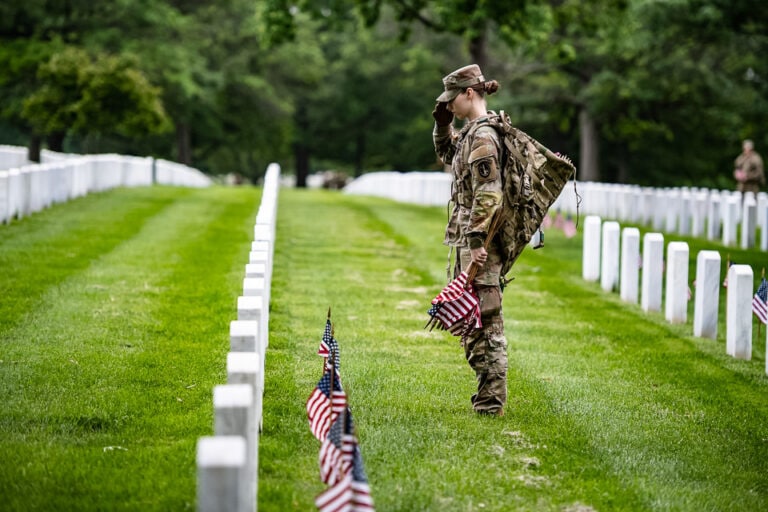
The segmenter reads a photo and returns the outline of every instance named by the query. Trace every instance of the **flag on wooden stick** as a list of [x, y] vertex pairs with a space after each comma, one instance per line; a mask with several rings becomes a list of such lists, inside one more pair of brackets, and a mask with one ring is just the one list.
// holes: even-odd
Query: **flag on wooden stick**
[[323, 376], [307, 401], [307, 410], [311, 431], [321, 442], [319, 457], [320, 476], [322, 481], [331, 486], [315, 498], [315, 502], [320, 512], [375, 512], [368, 482], [363, 466], [359, 445], [346, 394], [343, 389], [338, 369], [340, 361], [338, 343], [335, 339], [329, 310], [325, 329], [321, 342], [318, 354], [324, 357]]

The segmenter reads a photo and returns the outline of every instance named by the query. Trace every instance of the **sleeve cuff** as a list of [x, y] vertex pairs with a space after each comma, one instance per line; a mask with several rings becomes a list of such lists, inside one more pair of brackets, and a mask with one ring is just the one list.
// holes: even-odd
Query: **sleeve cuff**
[[477, 249], [483, 247], [484, 241], [484, 235], [480, 234], [472, 234], [467, 237], [469, 244], [470, 249]]

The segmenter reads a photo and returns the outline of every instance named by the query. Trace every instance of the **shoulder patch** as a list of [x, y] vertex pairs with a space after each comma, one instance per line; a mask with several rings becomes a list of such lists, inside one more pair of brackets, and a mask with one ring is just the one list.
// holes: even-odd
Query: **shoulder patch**
[[478, 160], [489, 157], [493, 156], [497, 156], [497, 152], [495, 147], [491, 144], [483, 144], [479, 146], [474, 148], [473, 149], [469, 156], [468, 162], [471, 164]]

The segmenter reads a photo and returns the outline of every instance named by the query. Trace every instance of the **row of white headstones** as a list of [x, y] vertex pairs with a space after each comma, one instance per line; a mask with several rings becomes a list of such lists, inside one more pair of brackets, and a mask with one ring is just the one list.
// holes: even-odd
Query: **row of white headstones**
[[[585, 218], [583, 234], [583, 278], [588, 281], [599, 282], [602, 289], [608, 292], [617, 291], [624, 302], [639, 304], [644, 312], [661, 312], [663, 302], [665, 319], [671, 323], [687, 323], [688, 301], [694, 296], [693, 336], [717, 339], [721, 280], [721, 257], [718, 251], [702, 250], [697, 254], [695, 286], [689, 285], [689, 248], [686, 242], [672, 241], [667, 244], [665, 258], [663, 233], [647, 233], [643, 236], [641, 257], [639, 229], [632, 227], [621, 228], [617, 221], [603, 221], [599, 216], [591, 215]], [[733, 264], [727, 269], [726, 318], [726, 353], [734, 358], [750, 360], [752, 355], [752, 326], [753, 270], [749, 265]], [[765, 364], [768, 375], [768, 357]], [[765, 346], [768, 352], [768, 338]]]
[[197, 510], [201, 512], [255, 512], [258, 508], [258, 446], [262, 423], [262, 402], [264, 386], [265, 353], [268, 346], [269, 330], [269, 308], [280, 168], [277, 164], [270, 164], [267, 170], [248, 261], [245, 265], [242, 295], [237, 298], [237, 319], [230, 322], [230, 350], [226, 358], [227, 383], [215, 386], [213, 391], [214, 424], [213, 435], [198, 438], [196, 457], [197, 471]]
[[[704, 238], [712, 241], [720, 239], [724, 246], [739, 246], [744, 249], [759, 248], [768, 251], [768, 194], [761, 192], [756, 194], [706, 189], [689, 189], [685, 188], [665, 189], [616, 184], [579, 182], [578, 192], [582, 200], [579, 210], [583, 214], [648, 226], [655, 231]], [[577, 196], [572, 187], [566, 186], [552, 210], [560, 208], [571, 214], [576, 213]], [[755, 239], [758, 229], [762, 230], [760, 240]]]
[[27, 163], [16, 149], [26, 149], [0, 145], [0, 223], [10, 222], [14, 219], [25, 217], [54, 205], [93, 193], [120, 187], [150, 186], [154, 183], [168, 185], [195, 187], [208, 187], [213, 181], [199, 170], [174, 162], [158, 159], [113, 154], [91, 155], [64, 154], [43, 150], [41, 163]]

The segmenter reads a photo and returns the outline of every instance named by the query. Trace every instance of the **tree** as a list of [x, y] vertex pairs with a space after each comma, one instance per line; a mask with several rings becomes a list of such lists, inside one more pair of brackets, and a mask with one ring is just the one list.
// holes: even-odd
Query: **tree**
[[159, 99], [159, 90], [151, 86], [144, 75], [127, 59], [103, 55], [92, 58], [83, 51], [73, 48], [68, 48], [54, 56], [39, 68], [38, 75], [41, 86], [25, 99], [22, 114], [37, 134], [49, 137], [51, 150], [62, 151], [64, 136], [70, 132], [83, 134], [94, 133], [113, 133], [130, 136], [146, 132], [157, 133], [167, 129], [168, 121]]

